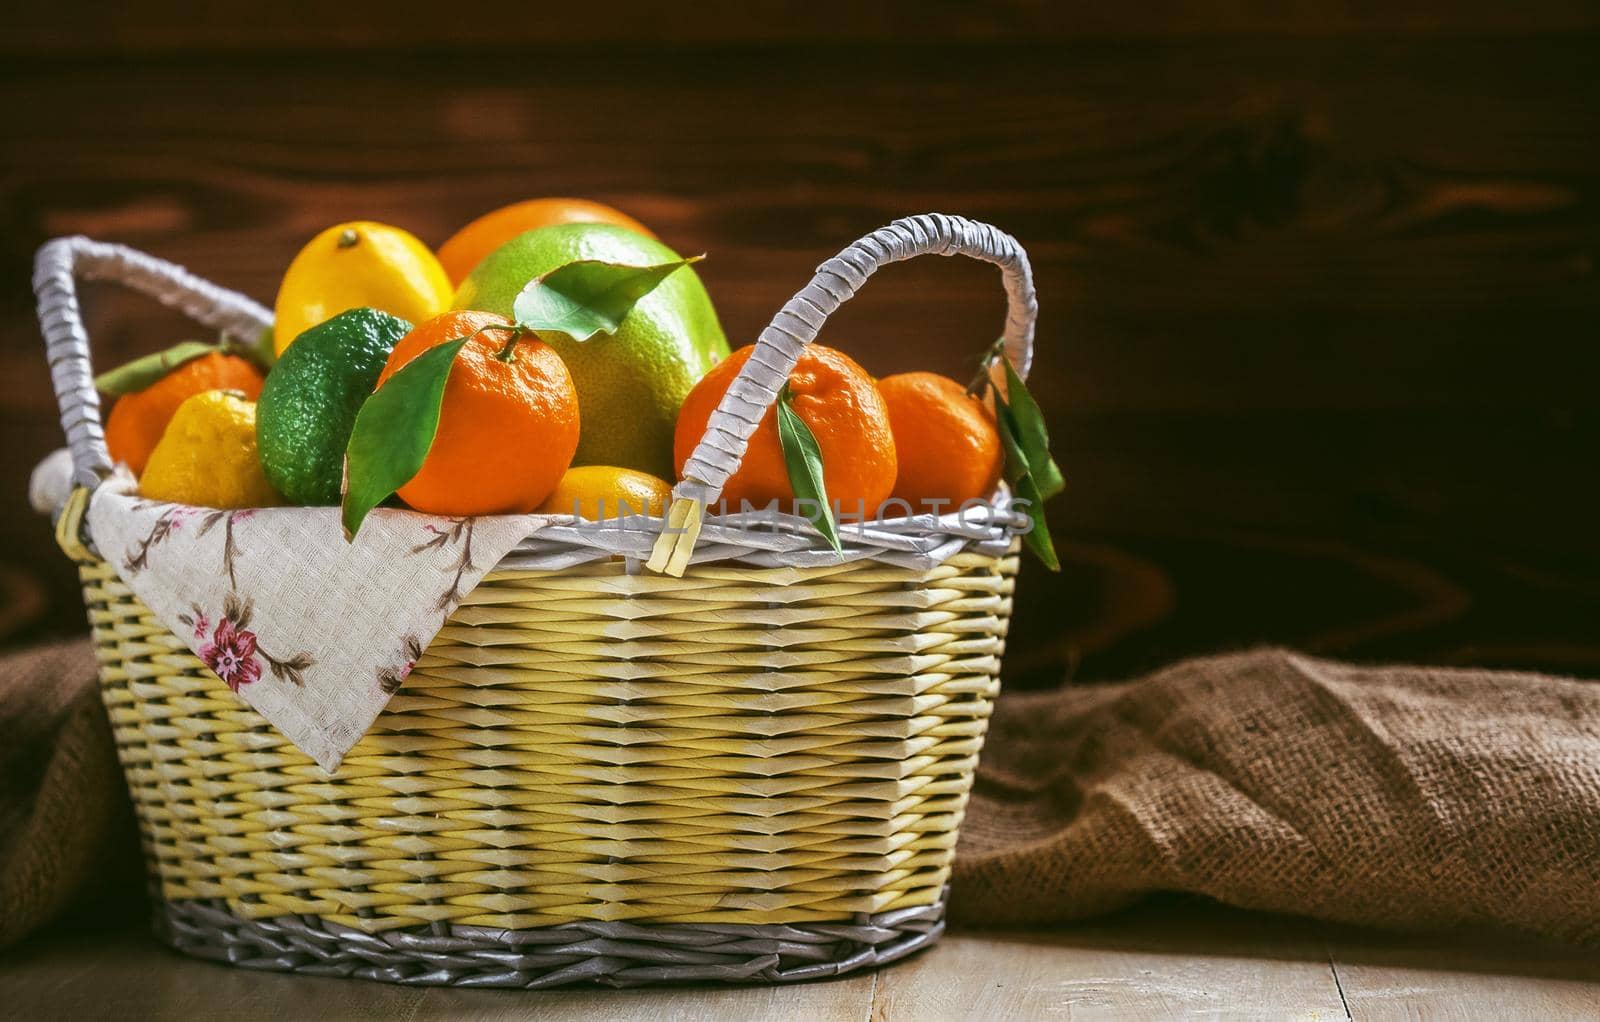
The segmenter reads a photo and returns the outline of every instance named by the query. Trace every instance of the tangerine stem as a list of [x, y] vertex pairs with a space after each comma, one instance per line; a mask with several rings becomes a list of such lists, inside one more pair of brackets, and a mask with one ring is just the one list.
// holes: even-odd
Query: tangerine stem
[[462, 340], [470, 341], [492, 330], [503, 330], [510, 331], [511, 335], [503, 347], [496, 353], [495, 357], [508, 362], [514, 360], [514, 348], [517, 341], [529, 331], [519, 324], [486, 324], [469, 335], [462, 337], [453, 338], [449, 343]]
[[518, 342], [528, 331], [520, 325], [513, 325], [508, 328], [496, 325], [500, 329], [510, 329], [511, 333], [504, 345], [495, 357], [504, 362], [511, 362], [515, 360], [515, 347]]
[[1003, 336], [988, 347], [980, 357], [978, 371], [966, 387], [966, 393], [973, 397], [981, 397], [987, 387], [992, 384], [991, 369], [1001, 354], [1005, 340]]

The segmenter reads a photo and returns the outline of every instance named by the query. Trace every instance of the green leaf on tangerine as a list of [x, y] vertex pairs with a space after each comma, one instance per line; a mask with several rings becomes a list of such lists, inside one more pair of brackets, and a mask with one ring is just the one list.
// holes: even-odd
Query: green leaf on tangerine
[[1049, 439], [1043, 414], [1009, 359], [1002, 356], [1007, 384], [1007, 403], [1013, 416], [1014, 436], [1025, 458], [1041, 495], [1046, 501], [1058, 494], [1066, 487], [1061, 471], [1049, 452]]
[[565, 264], [529, 282], [513, 301], [513, 317], [517, 324], [530, 329], [565, 333], [581, 343], [599, 333], [614, 333], [637, 302], [652, 291], [672, 272], [705, 258], [701, 255], [660, 264], [639, 266], [595, 260], [580, 260]]
[[823, 463], [819, 445], [811, 429], [793, 409], [788, 386], [786, 382], [778, 396], [776, 407], [777, 428], [789, 480], [799, 507], [811, 523], [836, 552], [842, 551], [830, 500], [827, 495], [823, 475]]
[[229, 350], [251, 360], [264, 372], [270, 371], [277, 359], [274, 341], [274, 331], [272, 327], [265, 327], [253, 341], [234, 343], [225, 341], [224, 350]]
[[95, 385], [98, 390], [118, 397], [146, 389], [185, 363], [219, 350], [219, 344], [190, 340], [177, 344], [163, 351], [142, 357], [102, 374], [96, 378]]
[[1005, 455], [1005, 475], [1015, 497], [1027, 503], [1026, 511], [1032, 522], [1032, 527], [1023, 537], [1023, 542], [1050, 571], [1060, 571], [1060, 564], [1051, 539], [1044, 509], [1045, 499], [1030, 468], [1028, 458], [1018, 437], [1018, 428], [1013, 410], [996, 394], [997, 423]]
[[443, 393], [457, 355], [473, 334], [430, 348], [397, 371], [365, 401], [358, 413], [346, 451], [342, 509], [342, 520], [346, 539], [352, 541], [368, 513], [414, 477], [421, 468], [438, 430]]

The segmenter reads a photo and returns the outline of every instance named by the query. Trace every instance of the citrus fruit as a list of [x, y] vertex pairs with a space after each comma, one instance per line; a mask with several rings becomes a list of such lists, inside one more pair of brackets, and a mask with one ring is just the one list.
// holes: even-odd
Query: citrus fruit
[[[910, 504], [913, 514], [955, 510], [963, 501], [989, 498], [998, 483], [1005, 458], [993, 412], [955, 380], [930, 372], [912, 372], [885, 377], [877, 382], [888, 411], [898, 458], [898, 475], [891, 495]], [[936, 509], [929, 501], [949, 502], [945, 507]]]
[[250, 361], [239, 356], [213, 352], [185, 362], [146, 389], [120, 396], [112, 406], [105, 425], [105, 440], [113, 462], [125, 463], [136, 476], [143, 472], [151, 452], [160, 440], [178, 407], [190, 396], [212, 389], [234, 390], [253, 400], [260, 394], [263, 378], [261, 371]]
[[654, 234], [640, 222], [609, 206], [588, 200], [571, 198], [541, 198], [511, 204], [484, 214], [460, 229], [437, 250], [438, 258], [453, 284], [459, 285], [487, 255], [521, 233], [556, 224], [589, 222], [613, 224], [652, 238]]
[[[635, 304], [614, 334], [598, 334], [583, 343], [553, 331], [539, 335], [558, 352], [571, 374], [578, 393], [584, 429], [574, 463], [626, 467], [662, 477], [672, 476], [672, 433], [682, 401], [699, 378], [727, 353], [727, 343], [707, 293], [692, 266], [674, 272]], [[512, 302], [528, 281], [575, 260], [598, 260], [640, 265], [664, 264], [679, 257], [659, 242], [615, 225], [578, 223], [552, 226], [521, 234], [489, 255], [465, 280], [455, 296], [454, 307], [512, 315]]]
[[381, 375], [379, 384], [426, 350], [460, 337], [477, 334], [458, 353], [444, 389], [436, 435], [419, 472], [396, 492], [412, 508], [433, 514], [468, 515], [532, 512], [551, 494], [568, 468], [579, 440], [579, 405], [570, 374], [552, 347], [531, 336], [520, 339], [502, 359], [509, 331], [477, 332], [487, 325], [509, 325], [509, 319], [490, 313], [452, 310], [419, 325], [397, 343]]
[[[846, 517], [872, 516], [891, 492], [897, 473], [896, 448], [883, 398], [869, 374], [840, 351], [812, 343], [805, 348], [788, 378], [793, 409], [813, 432], [822, 455], [824, 483], [829, 500], [837, 503]], [[723, 488], [722, 499], [728, 511], [737, 511], [744, 500], [759, 508], [775, 500], [785, 507], [794, 497], [777, 431], [775, 408], [769, 408], [754, 432], [740, 464]], [[674, 449], [680, 472], [704, 433], [712, 412], [755, 348], [747, 344], [712, 369], [688, 394], [677, 422]]]
[[671, 498], [671, 485], [662, 479], [634, 470], [609, 466], [580, 466], [568, 470], [538, 511], [549, 514], [572, 514], [593, 521], [632, 515], [662, 516]]
[[180, 404], [163, 436], [151, 454], [140, 481], [141, 494], [150, 500], [175, 502], [219, 509], [253, 508], [283, 504], [283, 500], [264, 475], [257, 454], [255, 404], [233, 391], [208, 390], [189, 397]]
[[367, 220], [337, 224], [321, 232], [294, 257], [282, 281], [275, 305], [274, 347], [280, 355], [306, 330], [352, 308], [372, 307], [411, 322], [420, 322], [450, 307], [451, 283], [434, 255], [416, 237], [401, 229]]
[[310, 506], [340, 503], [344, 453], [360, 407], [373, 390], [392, 348], [410, 329], [412, 324], [374, 308], [348, 310], [304, 332], [274, 365], [260, 393], [258, 416], [258, 433], [261, 461], [268, 478], [293, 504]]

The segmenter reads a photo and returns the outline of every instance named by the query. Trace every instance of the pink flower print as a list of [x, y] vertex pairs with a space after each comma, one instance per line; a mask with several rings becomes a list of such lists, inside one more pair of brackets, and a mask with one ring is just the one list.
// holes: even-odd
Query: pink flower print
[[414, 669], [417, 661], [422, 655], [423, 651], [420, 642], [413, 636], [407, 636], [403, 642], [402, 653], [403, 658], [397, 667], [380, 670], [378, 674], [379, 685], [382, 692], [388, 695], [392, 695], [399, 690], [405, 680]]
[[257, 646], [255, 633], [237, 628], [231, 619], [224, 618], [217, 626], [211, 642], [199, 651], [200, 659], [235, 692], [259, 679], [262, 665], [256, 660]]
[[202, 612], [198, 612], [193, 620], [193, 625], [194, 635], [196, 639], [202, 639], [211, 628], [211, 624], [207, 616]]

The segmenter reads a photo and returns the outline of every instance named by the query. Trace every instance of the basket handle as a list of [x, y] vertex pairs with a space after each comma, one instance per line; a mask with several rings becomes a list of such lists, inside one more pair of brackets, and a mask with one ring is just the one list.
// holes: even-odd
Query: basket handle
[[728, 478], [738, 467], [751, 437], [787, 380], [805, 345], [813, 341], [828, 317], [881, 266], [925, 254], [964, 255], [999, 266], [1009, 303], [1004, 336], [1006, 354], [1023, 378], [1030, 368], [1037, 308], [1029, 258], [1015, 238], [993, 226], [954, 215], [928, 214], [900, 219], [861, 238], [821, 265], [809, 284], [788, 301], [759, 336], [754, 352], [726, 391], [680, 476], [666, 523], [647, 564], [651, 570], [681, 577], [696, 543], [706, 507], [717, 500]]
[[242, 340], [251, 340], [272, 325], [272, 313], [246, 296], [207, 282], [177, 265], [122, 245], [98, 242], [80, 235], [49, 240], [36, 254], [33, 282], [38, 313], [62, 424], [72, 458], [74, 485], [92, 488], [109, 474], [113, 466], [105, 443], [99, 398], [94, 383], [89, 341], [77, 297], [77, 280], [112, 280], [151, 297], [201, 323]]

